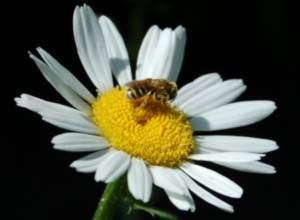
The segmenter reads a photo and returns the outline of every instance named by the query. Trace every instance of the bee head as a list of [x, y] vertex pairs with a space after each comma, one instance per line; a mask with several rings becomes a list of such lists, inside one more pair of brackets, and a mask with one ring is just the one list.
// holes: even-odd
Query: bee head
[[155, 94], [155, 98], [157, 101], [161, 101], [165, 102], [173, 100], [176, 97], [177, 93], [177, 86], [175, 82], [169, 82], [169, 81], [163, 85], [162, 88], [157, 90]]
[[170, 82], [171, 87], [169, 93], [169, 100], [174, 100], [176, 98], [177, 94], [177, 86], [175, 82]]

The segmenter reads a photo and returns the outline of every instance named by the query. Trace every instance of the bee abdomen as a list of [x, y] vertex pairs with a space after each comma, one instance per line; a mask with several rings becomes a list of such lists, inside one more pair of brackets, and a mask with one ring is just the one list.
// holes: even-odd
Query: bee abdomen
[[128, 99], [137, 99], [142, 97], [148, 94], [150, 90], [145, 87], [140, 87], [142, 88], [131, 88], [127, 90], [127, 94], [126, 95]]

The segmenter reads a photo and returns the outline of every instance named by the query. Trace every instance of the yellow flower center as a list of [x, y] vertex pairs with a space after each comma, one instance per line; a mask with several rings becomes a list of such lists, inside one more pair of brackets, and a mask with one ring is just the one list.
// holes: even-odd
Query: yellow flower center
[[125, 91], [121, 88], [112, 88], [114, 89], [99, 94], [97, 98], [92, 104], [92, 116], [93, 120], [98, 127], [102, 136], [103, 136], [111, 143], [111, 147], [125, 152], [134, 157], [142, 159], [149, 165], [157, 165], [170, 167], [174, 167], [187, 158], [188, 155], [194, 150], [193, 131], [191, 125], [183, 113], [168, 105], [152, 100], [145, 106], [137, 105], [125, 98]]

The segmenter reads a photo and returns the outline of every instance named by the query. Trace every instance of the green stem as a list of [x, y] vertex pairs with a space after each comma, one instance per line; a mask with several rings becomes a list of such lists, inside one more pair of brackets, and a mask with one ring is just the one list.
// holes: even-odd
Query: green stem
[[118, 208], [120, 208], [120, 204], [122, 201], [123, 196], [124, 198], [124, 193], [126, 193], [126, 178], [122, 177], [120, 178], [114, 182], [107, 184], [107, 185], [99, 202], [99, 204], [96, 210], [92, 220], [112, 220], [117, 212]]
[[180, 220], [176, 216], [169, 212], [147, 205], [136, 200], [131, 196], [127, 189], [126, 176], [124, 176], [113, 182], [107, 185], [99, 202], [99, 204], [95, 212], [94, 216], [92, 220], [111, 220], [115, 218], [115, 214], [119, 213], [118, 210], [123, 206], [120, 206], [126, 204], [129, 209], [127, 214], [137, 210], [143, 211], [147, 212], [153, 216], [156, 216], [164, 219], [173, 220]]

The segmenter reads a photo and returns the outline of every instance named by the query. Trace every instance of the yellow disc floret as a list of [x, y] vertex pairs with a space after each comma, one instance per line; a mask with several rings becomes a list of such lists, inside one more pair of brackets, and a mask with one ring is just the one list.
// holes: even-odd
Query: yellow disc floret
[[154, 101], [150, 101], [146, 106], [142, 107], [133, 103], [125, 98], [125, 91], [121, 88], [112, 88], [114, 89], [99, 94], [97, 98], [92, 104], [93, 114], [92, 113], [93, 120], [98, 127], [101, 134], [111, 143], [111, 147], [125, 152], [134, 157], [142, 159], [149, 165], [156, 165], [174, 167], [187, 158], [190, 153], [194, 150], [193, 133], [191, 125], [183, 113], [167, 104]]

